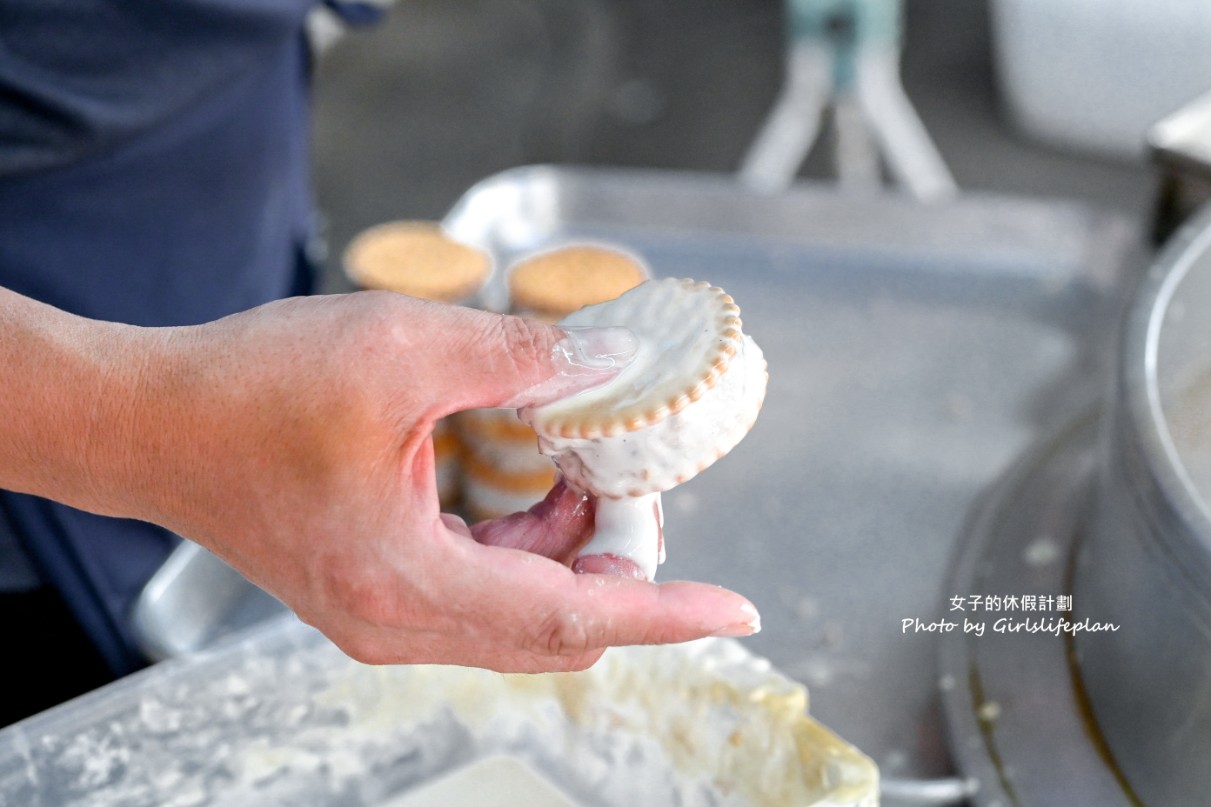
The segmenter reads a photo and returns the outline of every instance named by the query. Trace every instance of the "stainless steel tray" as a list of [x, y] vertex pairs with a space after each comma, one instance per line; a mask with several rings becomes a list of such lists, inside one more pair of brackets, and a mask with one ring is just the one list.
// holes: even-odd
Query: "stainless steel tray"
[[[534, 167], [498, 174], [471, 189], [444, 221], [453, 234], [487, 244], [503, 266], [525, 252], [580, 239], [618, 243], [643, 255], [656, 274], [708, 280], [729, 290], [741, 307], [746, 329], [764, 348], [772, 375], [765, 409], [752, 434], [727, 459], [666, 497], [668, 559], [659, 579], [689, 578], [717, 582], [750, 596], [763, 613], [764, 631], [745, 644], [812, 690], [812, 714], [874, 758], [887, 782], [885, 804], [895, 804], [897, 793], [928, 804], [955, 800], [960, 790], [935, 780], [953, 775], [939, 708], [938, 635], [904, 629], [904, 619], [932, 623], [953, 595], [977, 594], [945, 590], [948, 564], [968, 510], [1024, 448], [1100, 395], [1124, 270], [1135, 264], [1136, 227], [1114, 216], [1065, 202], [973, 195], [929, 207], [894, 197], [844, 197], [825, 187], [802, 186], [772, 197], [744, 191], [726, 176]], [[502, 284], [489, 297], [502, 305]]]

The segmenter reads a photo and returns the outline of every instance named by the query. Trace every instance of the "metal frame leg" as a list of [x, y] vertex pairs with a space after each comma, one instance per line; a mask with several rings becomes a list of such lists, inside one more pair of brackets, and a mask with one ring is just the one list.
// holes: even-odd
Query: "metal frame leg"
[[812, 43], [798, 43], [790, 49], [784, 83], [774, 106], [743, 159], [739, 172], [740, 181], [754, 189], [771, 192], [785, 189], [791, 184], [797, 171], [818, 137], [824, 109], [828, 105], [832, 92], [833, 57], [828, 48]]
[[955, 196], [958, 189], [953, 177], [904, 91], [900, 77], [898, 49], [862, 52], [858, 58], [857, 81], [857, 99], [887, 160], [889, 171], [913, 196], [922, 201], [937, 201]]

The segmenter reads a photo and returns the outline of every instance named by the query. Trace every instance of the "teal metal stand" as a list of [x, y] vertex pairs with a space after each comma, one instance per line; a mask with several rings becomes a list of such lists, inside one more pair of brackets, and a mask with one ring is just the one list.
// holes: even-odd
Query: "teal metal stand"
[[739, 172], [742, 181], [755, 188], [772, 192], [787, 187], [819, 137], [826, 112], [830, 111], [834, 134], [834, 164], [841, 187], [847, 190], [875, 189], [882, 185], [884, 170], [913, 196], [924, 201], [947, 198], [957, 192], [955, 182], [902, 88], [899, 69], [902, 37], [903, 0], [786, 0], [788, 47], [786, 77], [778, 99], [746, 155]]

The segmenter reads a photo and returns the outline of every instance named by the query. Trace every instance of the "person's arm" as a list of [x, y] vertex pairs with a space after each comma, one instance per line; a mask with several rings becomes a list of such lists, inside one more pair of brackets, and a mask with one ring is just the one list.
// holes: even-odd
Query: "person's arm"
[[0, 291], [0, 484], [97, 512], [154, 521], [203, 544], [278, 597], [357, 660], [377, 663], [439, 662], [528, 671], [584, 668], [608, 645], [681, 641], [711, 634], [746, 635], [756, 628], [757, 613], [744, 598], [715, 586], [680, 582], [661, 584], [574, 573], [567, 567], [592, 531], [592, 502], [561, 486], [529, 513], [469, 527], [438, 509], [430, 432], [437, 418], [471, 407], [533, 405], [601, 383], [615, 372], [593, 355], [627, 353], [625, 332], [568, 333], [539, 323], [378, 292], [279, 301], [205, 326], [146, 330], [85, 320]]
[[126, 509], [118, 501], [122, 492], [114, 488], [118, 480], [107, 445], [126, 426], [124, 413], [132, 408], [146, 349], [139, 343], [152, 338], [151, 332], [83, 319], [0, 288], [0, 488], [44, 496], [95, 512], [117, 515]]

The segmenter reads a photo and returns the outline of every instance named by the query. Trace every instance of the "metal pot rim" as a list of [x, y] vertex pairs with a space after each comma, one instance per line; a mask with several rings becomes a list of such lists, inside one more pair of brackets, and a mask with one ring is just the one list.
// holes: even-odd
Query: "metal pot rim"
[[1182, 541], [1182, 555], [1197, 548], [1201, 565], [1211, 576], [1211, 544], [1202, 539], [1196, 548], [1189, 545], [1189, 537], [1211, 537], [1211, 501], [1199, 492], [1178, 451], [1162, 408], [1158, 371], [1159, 351], [1165, 316], [1178, 290], [1192, 268], [1211, 254], [1211, 205], [1207, 205], [1170, 239], [1139, 286], [1130, 307], [1121, 345], [1116, 392], [1123, 417], [1117, 419], [1128, 431], [1118, 438], [1127, 440], [1139, 451], [1156, 490], [1164, 500], [1163, 505], [1184, 528], [1185, 537], [1166, 532], [1159, 536], [1168, 542]]

